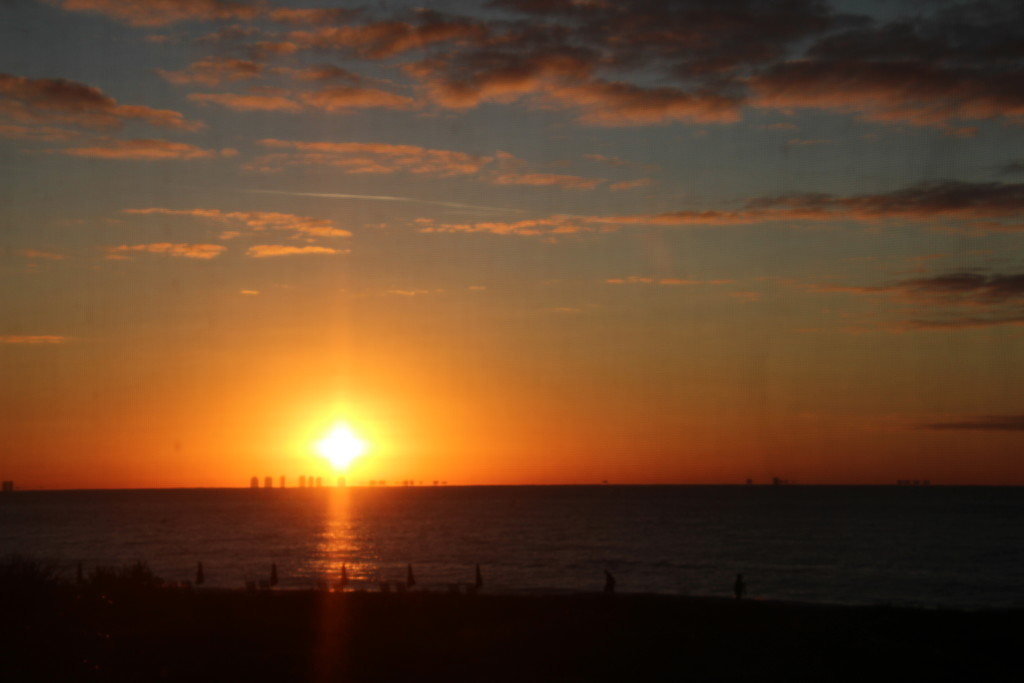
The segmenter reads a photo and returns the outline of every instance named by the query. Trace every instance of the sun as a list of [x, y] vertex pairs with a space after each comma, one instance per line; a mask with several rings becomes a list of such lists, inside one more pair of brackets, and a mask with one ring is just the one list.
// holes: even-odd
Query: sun
[[327, 436], [315, 444], [315, 448], [325, 459], [329, 461], [336, 470], [342, 471], [348, 468], [352, 462], [365, 453], [368, 448], [368, 444], [358, 437], [353, 431], [350, 426], [344, 423], [340, 423], [335, 425]]

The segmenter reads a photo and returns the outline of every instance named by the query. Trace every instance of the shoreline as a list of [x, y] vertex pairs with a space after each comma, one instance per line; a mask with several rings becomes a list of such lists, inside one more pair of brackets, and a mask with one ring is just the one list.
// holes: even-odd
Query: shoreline
[[1017, 655], [1017, 635], [1024, 630], [1024, 610], [972, 611], [881, 606], [856, 606], [648, 594], [472, 595], [413, 591], [400, 594], [304, 590], [170, 589], [136, 585], [80, 586], [62, 584], [44, 589], [0, 592], [5, 619], [0, 626], [0, 677], [5, 680], [336, 681], [471, 681], [776, 680], [862, 680], [883, 670], [905, 680], [1019, 680], [1024, 671]]

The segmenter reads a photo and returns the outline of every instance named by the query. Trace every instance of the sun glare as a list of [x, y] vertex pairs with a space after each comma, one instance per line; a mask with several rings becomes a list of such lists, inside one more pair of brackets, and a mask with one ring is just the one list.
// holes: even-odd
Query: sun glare
[[360, 439], [347, 424], [342, 423], [334, 426], [329, 434], [315, 445], [316, 450], [338, 470], [342, 471], [349, 467], [357, 458], [364, 454], [368, 447], [367, 443]]

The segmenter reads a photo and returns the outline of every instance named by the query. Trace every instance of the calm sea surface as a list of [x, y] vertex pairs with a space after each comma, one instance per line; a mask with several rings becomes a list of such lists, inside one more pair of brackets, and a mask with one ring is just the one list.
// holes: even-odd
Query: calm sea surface
[[824, 602], [987, 608], [1024, 607], [1024, 488], [952, 487], [841, 487], [579, 486], [575, 487], [441, 487], [254, 490], [242, 489], [22, 492], [0, 495], [0, 556], [17, 555], [60, 561], [70, 576], [77, 561], [86, 569], [144, 561], [163, 579], [194, 580], [196, 563], [203, 561], [207, 586], [237, 588], [269, 577], [270, 563], [276, 563], [282, 588], [307, 588], [321, 581], [336, 581], [345, 563], [352, 587], [376, 590], [380, 580], [403, 581], [411, 562], [419, 589], [446, 590], [454, 583], [471, 584], [479, 562], [487, 592], [530, 593], [600, 591], [606, 568], [616, 576], [618, 591], [708, 596], [730, 596], [735, 575], [742, 571], [751, 597]]

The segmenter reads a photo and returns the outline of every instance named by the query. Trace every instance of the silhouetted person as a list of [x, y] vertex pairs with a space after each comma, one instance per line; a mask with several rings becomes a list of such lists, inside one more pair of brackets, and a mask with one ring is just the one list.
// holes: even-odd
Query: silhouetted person
[[343, 564], [341, 570], [341, 577], [339, 582], [339, 586], [342, 591], [344, 591], [348, 584], [348, 579], [346, 566], [347, 565]]
[[411, 563], [407, 566], [406, 588], [410, 588], [415, 587], [416, 583], [412, 568]]
[[271, 570], [269, 585], [272, 587], [278, 585], [278, 574], [277, 570], [276, 563], [272, 563]]
[[744, 581], [742, 573], [738, 574], [734, 583], [734, 595], [737, 600], [741, 599], [745, 595], [747, 587]]
[[604, 592], [606, 594], [614, 594], [616, 585], [616, 581], [614, 576], [607, 570], [604, 570], [605, 577]]
[[200, 586], [204, 583], [205, 579], [204, 570], [202, 562], [198, 562], [197, 567], [195, 583], [196, 586]]

